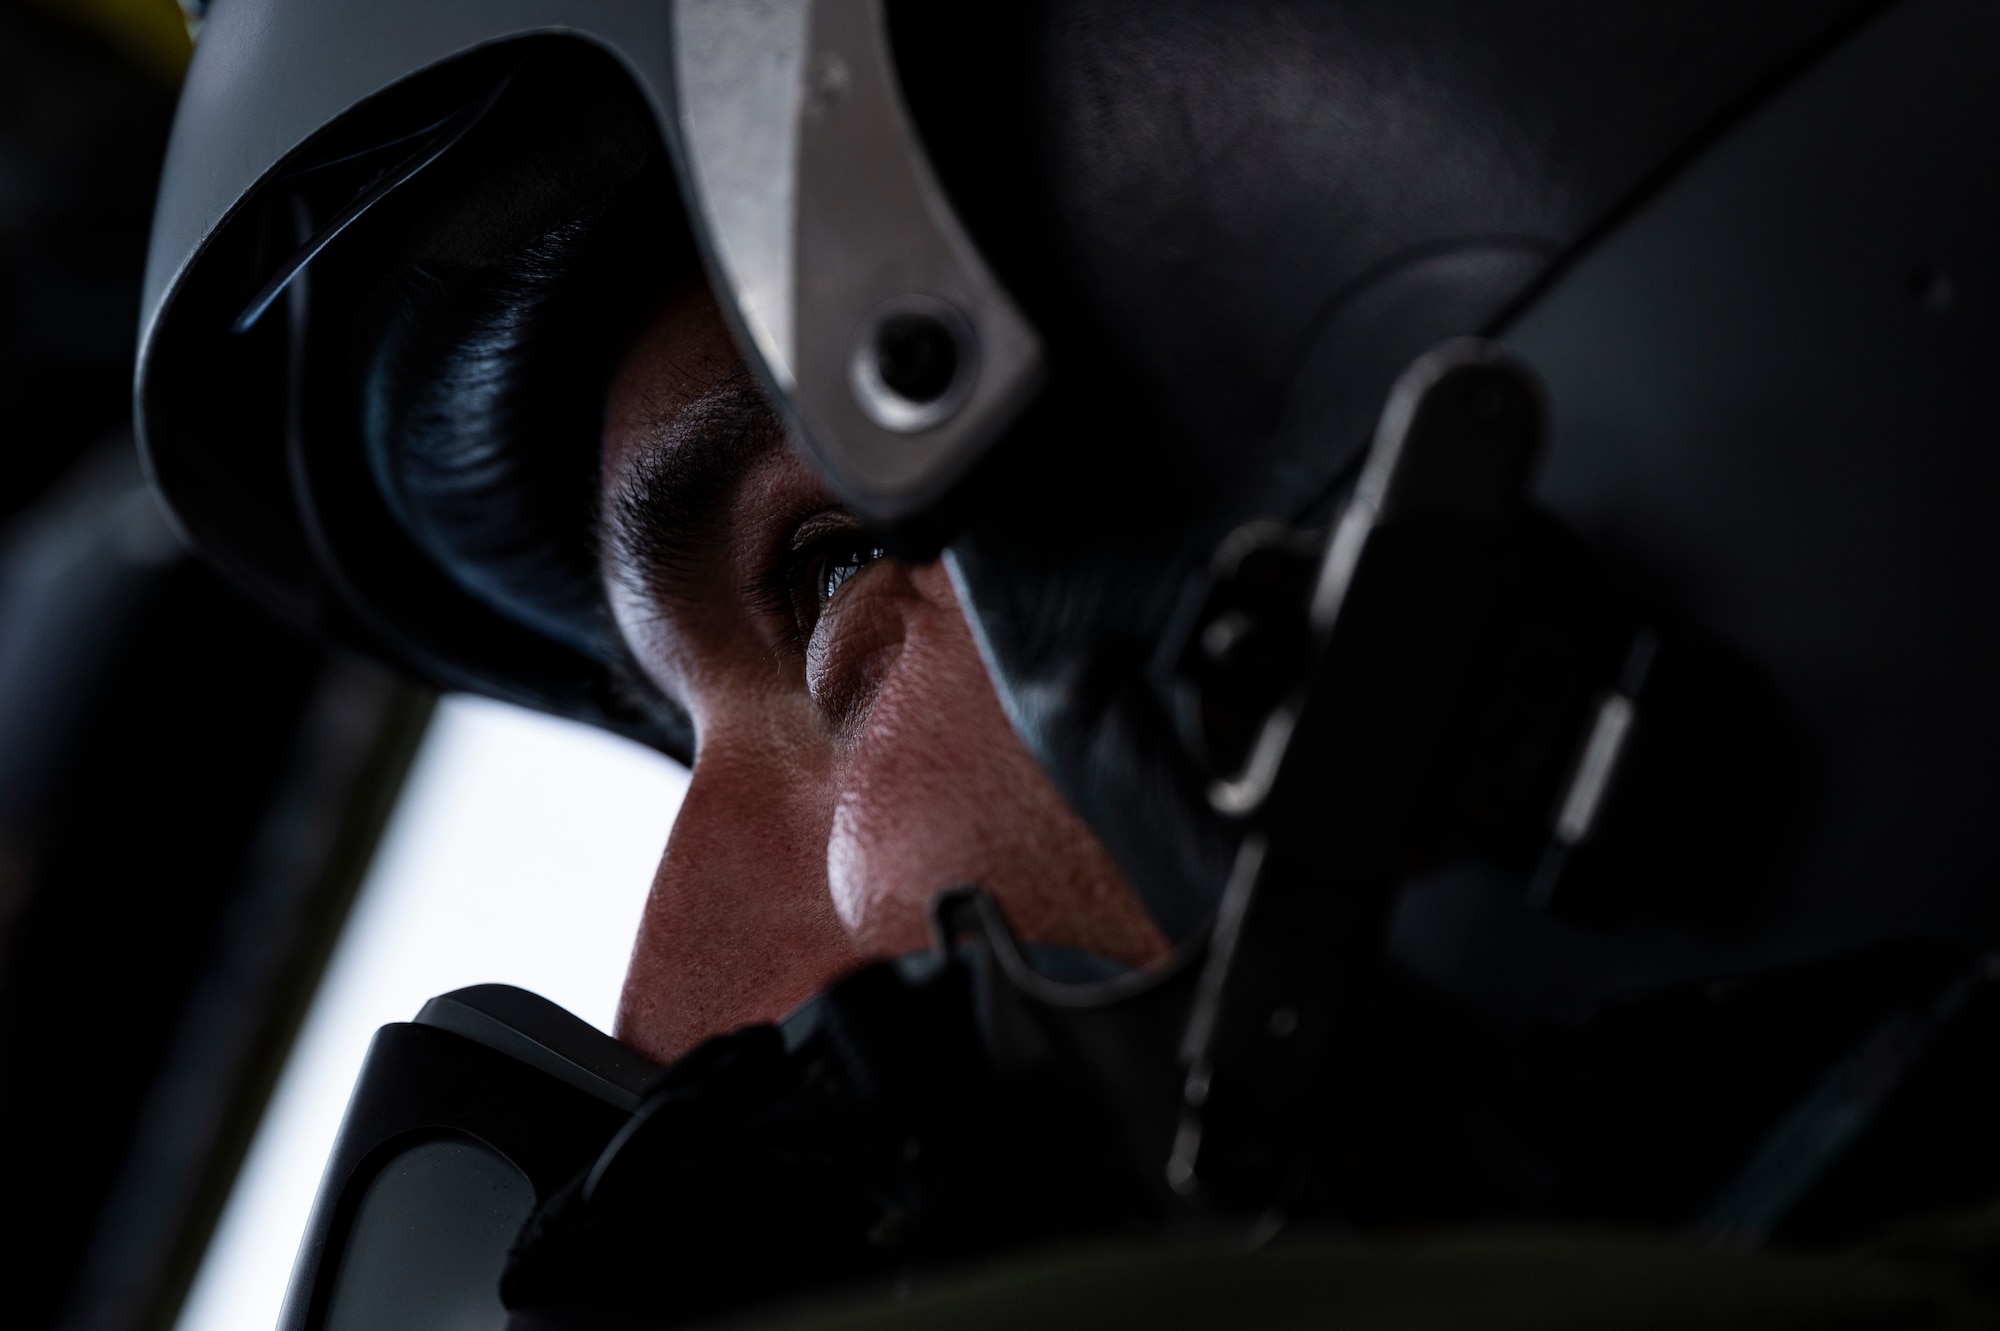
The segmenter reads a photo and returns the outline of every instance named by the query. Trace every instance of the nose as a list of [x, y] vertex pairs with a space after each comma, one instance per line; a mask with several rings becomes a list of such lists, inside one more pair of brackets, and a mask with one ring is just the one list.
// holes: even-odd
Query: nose
[[672, 1061], [709, 1036], [780, 1017], [859, 962], [858, 952], [832, 906], [826, 883], [826, 843], [834, 801], [829, 774], [816, 768], [812, 747], [793, 745], [754, 718], [731, 731], [703, 735], [703, 745], [646, 904], [620, 1001], [616, 1030], [620, 1039], [657, 1061]]

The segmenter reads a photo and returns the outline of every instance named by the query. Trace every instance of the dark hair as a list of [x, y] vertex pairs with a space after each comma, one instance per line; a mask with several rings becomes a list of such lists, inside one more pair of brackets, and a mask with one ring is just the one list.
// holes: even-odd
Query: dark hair
[[624, 659], [601, 592], [597, 551], [597, 498], [603, 401], [615, 357], [674, 282], [688, 280], [690, 247], [649, 117], [633, 91], [546, 58], [517, 72], [501, 102], [396, 210], [397, 246], [356, 327], [359, 426], [372, 474], [398, 524], [460, 587], [519, 624], [609, 665]]

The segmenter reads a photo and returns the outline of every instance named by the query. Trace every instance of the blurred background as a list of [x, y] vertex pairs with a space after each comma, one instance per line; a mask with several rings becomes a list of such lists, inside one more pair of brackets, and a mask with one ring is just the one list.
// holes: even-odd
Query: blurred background
[[326, 652], [257, 614], [183, 551], [144, 486], [130, 436], [131, 365], [151, 200], [194, 21], [171, 0], [0, 0], [0, 1189], [13, 1239], [0, 1247], [9, 1328], [269, 1328], [321, 1165], [372, 1029], [410, 1016], [429, 995], [474, 982], [520, 983], [608, 1027], [633, 927], [685, 775], [664, 758], [595, 732], [469, 698], [436, 699], [365, 662]]

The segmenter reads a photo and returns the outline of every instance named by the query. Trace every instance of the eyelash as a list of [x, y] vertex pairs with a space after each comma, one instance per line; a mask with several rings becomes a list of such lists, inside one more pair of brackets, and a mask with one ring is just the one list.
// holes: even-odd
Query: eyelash
[[884, 549], [857, 533], [842, 541], [829, 540], [823, 548], [815, 587], [818, 609], [822, 612], [845, 583], [864, 568], [884, 555]]
[[[827, 607], [849, 580], [887, 553], [860, 528], [842, 523], [817, 536], [793, 537], [795, 543], [759, 581], [766, 609], [792, 620], [793, 645], [802, 651]], [[809, 520], [797, 529], [803, 536], [818, 520]]]

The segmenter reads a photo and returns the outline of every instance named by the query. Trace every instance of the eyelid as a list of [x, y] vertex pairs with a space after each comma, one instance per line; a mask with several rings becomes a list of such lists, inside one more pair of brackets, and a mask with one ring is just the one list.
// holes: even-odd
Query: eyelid
[[[808, 560], [816, 565], [814, 585], [810, 592], [814, 605], [813, 625], [810, 630], [801, 624], [802, 633], [809, 637], [845, 584], [886, 553], [861, 523], [842, 513], [847, 520], [819, 524], [811, 530], [802, 529], [803, 550], [808, 553], [800, 568]], [[847, 570], [837, 584], [828, 585], [835, 568]]]
[[866, 536], [866, 526], [851, 513], [836, 507], [824, 507], [798, 521], [768, 567], [753, 580], [752, 589], [758, 611], [785, 621], [783, 652], [802, 656], [818, 621], [820, 608], [816, 601], [810, 611], [800, 602], [800, 582], [819, 548], [835, 540]]
[[788, 542], [788, 553], [795, 554], [804, 552], [830, 536], [864, 532], [864, 525], [851, 514], [841, 509], [825, 509], [803, 520], [794, 530]]

